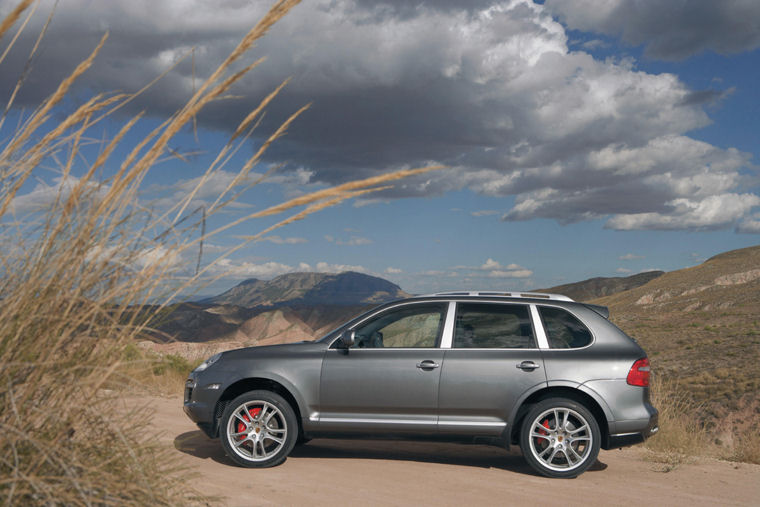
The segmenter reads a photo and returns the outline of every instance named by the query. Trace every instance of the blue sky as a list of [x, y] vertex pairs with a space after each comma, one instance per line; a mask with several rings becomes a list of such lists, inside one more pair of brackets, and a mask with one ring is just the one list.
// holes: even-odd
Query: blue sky
[[[140, 200], [157, 209], [171, 205], [197, 180], [244, 114], [285, 78], [293, 79], [270, 107], [260, 130], [265, 134], [306, 102], [313, 105], [269, 152], [255, 172], [278, 166], [272, 178], [242, 196], [240, 204], [211, 219], [211, 227], [308, 191], [401, 168], [440, 164], [448, 168], [397, 183], [393, 189], [328, 209], [288, 226], [235, 253], [213, 270], [221, 279], [204, 293], [218, 292], [248, 277], [267, 279], [287, 272], [356, 270], [384, 277], [415, 293], [464, 288], [527, 290], [601, 276], [623, 276], [651, 269], [672, 270], [694, 265], [717, 253], [760, 243], [760, 181], [758, 175], [760, 116], [760, 2], [689, 0], [681, 2], [584, 0], [565, 2], [550, 0], [402, 2], [359, 0], [314, 0], [298, 6], [267, 35], [246, 61], [266, 55], [267, 60], [233, 90], [237, 98], [215, 104], [198, 119], [198, 132], [182, 131], [170, 145], [187, 160], [168, 159], [148, 174]], [[94, 2], [73, 0], [60, 3], [5, 128], [36, 104], [93, 48], [105, 29], [110, 39], [92, 69], [80, 80], [72, 102], [106, 90], [135, 91], [192, 50], [196, 65], [184, 60], [158, 84], [96, 133], [111, 136], [131, 113], [148, 112], [123, 149], [173, 112], [266, 10], [268, 2], [204, 2], [187, 0]], [[44, 0], [2, 67], [0, 96], [8, 97], [53, 2]], [[24, 188], [15, 205], [20, 211], [42, 206], [61, 184], [54, 170], [46, 169]], [[255, 135], [204, 190], [192, 205], [206, 205], [262, 140]], [[203, 262], [208, 262], [242, 236], [256, 233], [273, 222], [249, 222], [207, 242]], [[5, 15], [14, 3], [0, 0], [0, 15]], [[187, 254], [177, 262], [194, 266], [195, 256]]]

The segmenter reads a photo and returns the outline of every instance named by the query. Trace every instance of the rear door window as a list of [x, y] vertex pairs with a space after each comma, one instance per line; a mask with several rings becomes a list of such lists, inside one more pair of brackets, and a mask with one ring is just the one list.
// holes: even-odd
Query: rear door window
[[533, 330], [527, 305], [488, 303], [458, 303], [453, 348], [536, 348]]
[[538, 308], [543, 324], [549, 345], [551, 349], [572, 348], [578, 348], [583, 347], [591, 343], [592, 339], [591, 331], [578, 319], [573, 315], [564, 309], [555, 307], [539, 306]]

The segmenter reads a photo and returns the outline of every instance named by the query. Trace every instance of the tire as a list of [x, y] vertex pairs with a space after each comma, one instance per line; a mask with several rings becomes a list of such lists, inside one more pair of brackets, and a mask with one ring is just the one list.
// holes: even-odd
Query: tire
[[279, 465], [285, 460], [293, 448], [299, 433], [298, 423], [293, 409], [286, 400], [276, 393], [264, 390], [255, 390], [244, 394], [234, 399], [225, 409], [220, 422], [220, 438], [226, 454], [238, 465], [254, 468], [264, 468]]
[[305, 445], [313, 439], [306, 437], [300, 434], [296, 441], [295, 446], [297, 447]]
[[520, 445], [524, 458], [531, 467], [541, 475], [554, 478], [574, 478], [581, 474], [596, 461], [600, 449], [601, 433], [596, 419], [586, 407], [578, 402], [563, 398], [551, 398], [542, 401], [533, 406], [526, 415], [521, 426]]

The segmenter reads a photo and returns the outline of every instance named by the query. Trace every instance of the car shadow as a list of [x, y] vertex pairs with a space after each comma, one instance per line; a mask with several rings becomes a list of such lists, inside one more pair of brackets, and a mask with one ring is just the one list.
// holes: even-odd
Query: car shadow
[[[525, 462], [518, 447], [509, 451], [495, 446], [477, 445], [427, 441], [385, 440], [315, 439], [293, 449], [288, 459], [364, 459], [394, 461], [409, 461], [503, 470], [526, 475], [539, 476]], [[179, 434], [174, 440], [174, 446], [179, 451], [200, 459], [210, 459], [223, 465], [236, 466], [234, 462], [226, 456], [218, 440], [208, 438], [200, 429]], [[586, 471], [599, 471], [607, 468], [606, 464], [598, 461]]]

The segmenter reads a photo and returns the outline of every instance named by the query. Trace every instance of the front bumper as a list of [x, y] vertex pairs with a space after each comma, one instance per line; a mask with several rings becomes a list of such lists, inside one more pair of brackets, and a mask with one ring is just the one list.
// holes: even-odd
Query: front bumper
[[221, 394], [221, 390], [217, 387], [220, 384], [203, 385], [199, 385], [197, 380], [192, 377], [185, 382], [185, 388], [183, 409], [186, 415], [209, 437], [215, 438], [217, 434], [217, 422], [218, 416], [216, 413], [218, 399]]

